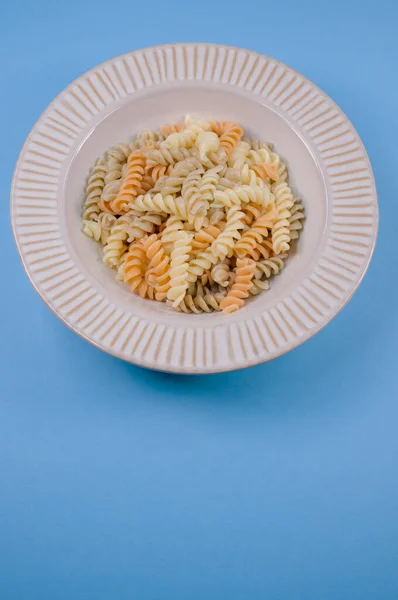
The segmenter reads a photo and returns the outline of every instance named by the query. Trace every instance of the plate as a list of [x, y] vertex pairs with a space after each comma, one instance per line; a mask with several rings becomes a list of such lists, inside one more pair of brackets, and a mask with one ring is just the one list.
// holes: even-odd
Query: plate
[[[376, 190], [369, 160], [355, 129], [335, 103], [309, 80], [276, 60], [244, 49], [200, 43], [167, 45], [135, 51], [108, 61], [77, 78], [52, 102], [35, 125], [23, 147], [16, 166], [11, 189], [11, 216], [16, 243], [29, 280], [46, 304], [72, 330], [97, 347], [117, 357], [145, 367], [181, 373], [211, 373], [247, 367], [274, 358], [300, 345], [327, 324], [344, 306], [358, 286], [368, 266], [377, 236], [378, 214]], [[272, 142], [289, 167], [291, 187], [302, 199], [306, 212], [306, 223], [295, 254], [289, 260], [282, 276], [274, 278], [270, 290], [252, 299], [239, 311], [228, 316], [218, 313], [195, 315], [176, 313], [165, 305], [133, 296], [102, 263], [96, 245], [81, 233], [81, 212], [86, 176], [92, 164], [108, 147], [141, 130], [177, 120], [187, 113], [207, 118], [237, 120], [253, 138]]]

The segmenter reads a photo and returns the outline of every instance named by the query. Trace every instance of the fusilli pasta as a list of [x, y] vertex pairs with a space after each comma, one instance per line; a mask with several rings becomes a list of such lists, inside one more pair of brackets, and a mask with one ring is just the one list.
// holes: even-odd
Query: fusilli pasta
[[249, 296], [256, 296], [269, 288], [269, 280], [283, 269], [293, 240], [298, 240], [305, 217], [303, 203], [291, 193], [286, 165], [270, 144], [243, 137], [243, 128], [233, 121], [208, 121], [187, 117], [177, 123], [162, 126], [159, 131], [146, 130], [138, 134], [135, 140], [115, 145], [96, 161], [89, 175], [82, 204], [82, 232], [103, 246], [103, 263], [116, 271], [116, 279], [129, 285], [130, 290], [142, 297], [164, 302], [176, 311], [196, 314], [222, 311], [227, 314], [238, 310]]

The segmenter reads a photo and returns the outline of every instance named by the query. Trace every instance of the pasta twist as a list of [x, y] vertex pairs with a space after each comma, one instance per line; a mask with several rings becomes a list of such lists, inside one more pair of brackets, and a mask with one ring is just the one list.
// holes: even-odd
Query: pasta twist
[[170, 165], [174, 166], [178, 162], [182, 160], [191, 156], [191, 152], [186, 148], [178, 148], [170, 147], [172, 148], [167, 148], [161, 145], [159, 149], [151, 149], [146, 152], [147, 164], [148, 168], [150, 168], [158, 165], [162, 165], [167, 167]]
[[213, 225], [209, 225], [207, 228], [199, 230], [194, 236], [192, 243], [192, 252], [195, 253], [202, 251], [209, 247], [213, 241], [217, 238], [221, 231], [219, 228]]
[[208, 215], [193, 215], [189, 213], [188, 212], [187, 219], [188, 223], [188, 227], [189, 229], [193, 228], [197, 232], [201, 229], [205, 228], [209, 226], [209, 220], [207, 216]]
[[92, 170], [88, 179], [85, 191], [85, 198], [83, 206], [83, 220], [88, 221], [96, 221], [101, 210], [99, 204], [104, 187], [105, 186], [106, 166], [104, 159], [98, 158]]
[[188, 211], [190, 215], [205, 216], [209, 205], [207, 200], [200, 194], [200, 186], [201, 176], [203, 172], [203, 169], [197, 169], [188, 174], [183, 183], [181, 193], [183, 200], [186, 202]]
[[197, 137], [197, 133], [189, 129], [184, 129], [179, 132], [171, 133], [165, 140], [161, 145], [161, 148], [166, 149], [179, 149], [184, 148], [188, 149], [192, 148], [195, 142]]
[[245, 216], [245, 225], [251, 227], [254, 221], [260, 217], [264, 212], [264, 208], [261, 206], [249, 203], [244, 205], [241, 209]]
[[220, 140], [218, 136], [214, 132], [204, 131], [200, 131], [197, 136], [195, 141], [195, 145], [198, 149], [201, 160], [207, 161], [209, 154], [218, 152], [220, 145]]
[[101, 211], [106, 212], [110, 214], [114, 214], [110, 206], [111, 202], [115, 199], [120, 190], [121, 185], [122, 181], [121, 179], [117, 179], [109, 182], [105, 185], [102, 193], [101, 198], [99, 205]]
[[143, 176], [142, 180], [136, 192], [136, 195], [143, 195], [147, 193], [152, 190], [155, 184], [155, 182], [152, 177], [147, 174]]
[[171, 255], [170, 268], [169, 274], [170, 278], [169, 288], [167, 292], [167, 299], [171, 301], [173, 307], [178, 306], [185, 295], [188, 284], [188, 275], [189, 259], [191, 248], [191, 236], [185, 231], [178, 231], [178, 237], [174, 243]]
[[180, 162], [174, 167], [164, 183], [161, 191], [162, 195], [178, 194], [181, 190], [186, 179], [194, 171], [201, 173], [203, 172], [200, 161], [196, 158], [190, 157]]
[[121, 165], [126, 162], [128, 157], [134, 149], [134, 145], [128, 142], [123, 144], [117, 144], [111, 148], [107, 152], [107, 161], [112, 163]]
[[251, 149], [257, 151], [261, 149], [265, 149], [271, 152], [273, 145], [267, 142], [263, 142], [245, 137], [242, 139], [249, 144]]
[[215, 265], [218, 260], [209, 247], [205, 250], [201, 251], [189, 262], [187, 280], [192, 283], [196, 281], [198, 278], [202, 277], [205, 271], [211, 269], [213, 265]]
[[169, 264], [169, 258], [165, 253], [162, 243], [156, 234], [151, 234], [143, 243], [143, 248], [145, 252], [147, 261], [148, 261], [145, 277], [148, 284], [155, 289], [156, 279], [165, 275]]
[[155, 132], [150, 130], [146, 130], [140, 132], [137, 136], [136, 141], [134, 146], [136, 146], [131, 150], [138, 149], [142, 149], [156, 147], [160, 142], [164, 141], [165, 137], [164, 133]]
[[249, 291], [251, 295], [255, 296], [269, 289], [269, 284], [268, 280], [257, 279], [254, 277], [252, 281], [252, 286]]
[[84, 220], [83, 223], [83, 233], [87, 236], [94, 239], [97, 242], [101, 240], [101, 225], [96, 221]]
[[180, 217], [176, 215], [171, 215], [165, 223], [165, 226], [161, 233], [161, 240], [166, 253], [169, 254], [171, 253], [173, 245], [177, 238], [175, 234], [180, 230], [184, 229], [184, 224]]
[[272, 180], [273, 181], [278, 181], [279, 178], [278, 167], [279, 166], [277, 162], [271, 163], [267, 163], [265, 162], [258, 165], [253, 165], [252, 170], [261, 178], [266, 181]]
[[131, 242], [135, 240], [143, 238], [145, 235], [153, 233], [156, 227], [159, 227], [162, 221], [162, 214], [148, 212], [143, 215], [140, 215], [136, 217], [128, 228], [128, 241]]
[[222, 287], [227, 287], [230, 281], [231, 272], [230, 269], [230, 265], [231, 261], [228, 259], [224, 259], [226, 260], [221, 261], [214, 266], [211, 271], [211, 276], [214, 281]]
[[244, 132], [242, 128], [237, 123], [231, 122], [225, 129], [220, 138], [220, 144], [225, 150], [228, 156], [231, 154], [234, 148], [241, 139]]
[[121, 257], [117, 266], [117, 273], [116, 278], [119, 282], [120, 281], [124, 282], [124, 271], [125, 261], [127, 254], [127, 252], [125, 252]]
[[240, 170], [244, 166], [246, 158], [251, 148], [249, 143], [243, 141], [239, 141], [233, 149], [228, 158], [228, 166]]
[[110, 268], [116, 267], [118, 264], [122, 255], [127, 249], [126, 243], [128, 236], [126, 225], [126, 223], [117, 223], [111, 230], [103, 250], [104, 254], [103, 259], [104, 264]]
[[224, 314], [228, 314], [237, 310], [244, 304], [244, 300], [249, 296], [249, 292], [252, 286], [252, 281], [256, 264], [253, 260], [248, 258], [242, 259], [238, 258], [235, 275], [235, 280], [230, 289], [226, 297], [221, 301], [220, 306], [224, 313]]
[[175, 309], [180, 312], [200, 314], [200, 313], [207, 312], [207, 313], [220, 310], [220, 303], [225, 296], [225, 293], [219, 292], [214, 292], [208, 288], [197, 282], [193, 294], [187, 294]]
[[171, 165], [170, 165], [155, 164], [155, 165], [150, 167], [146, 166], [146, 171], [149, 177], [153, 180], [154, 184], [156, 184], [159, 180], [161, 178], [170, 174], [172, 168]]
[[162, 213], [178, 215], [181, 219], [188, 220], [188, 211], [184, 199], [181, 197], [174, 198], [172, 195], [164, 196], [160, 193], [158, 193], [153, 196], [149, 194], [136, 197], [130, 207], [145, 213], [146, 211]]
[[242, 258], [249, 254], [251, 254], [258, 244], [262, 242], [268, 235], [274, 224], [278, 216], [278, 210], [272, 210], [263, 215], [258, 217], [250, 229], [242, 234], [241, 238], [236, 243], [234, 251], [239, 258]]
[[225, 214], [224, 210], [219, 209], [215, 208], [211, 208], [208, 212], [209, 224], [212, 225], [218, 225], [222, 222], [223, 222], [225, 218]]
[[115, 214], [120, 214], [127, 211], [129, 203], [137, 195], [142, 183], [145, 171], [145, 163], [146, 159], [140, 151], [134, 151], [129, 156], [127, 162], [127, 170], [120, 189], [117, 195], [110, 203], [110, 207]]
[[290, 236], [291, 240], [298, 239], [301, 231], [303, 227], [302, 221], [305, 219], [304, 208], [301, 203], [301, 202], [298, 198], [294, 198], [294, 202], [293, 206], [290, 210], [291, 215], [289, 219], [289, 224]]
[[111, 228], [115, 225], [117, 220], [116, 217], [106, 212], [101, 212], [98, 218], [98, 222], [101, 227], [101, 240], [102, 245], [105, 245], [107, 241]]
[[252, 186], [264, 188], [265, 187], [264, 182], [254, 169], [257, 167], [250, 168], [248, 164], [244, 164], [240, 172], [242, 184]]
[[256, 166], [265, 163], [269, 164], [272, 163], [272, 155], [267, 146], [259, 148], [258, 150], [249, 150], [247, 157], [247, 162], [250, 167]]
[[272, 243], [268, 239], [264, 239], [261, 243], [257, 243], [256, 247], [255, 248], [252, 252], [250, 257], [254, 259], [252, 260], [258, 261], [262, 259], [268, 259], [273, 251], [272, 247]]
[[[130, 285], [131, 291], [135, 292], [143, 298], [147, 295], [148, 290], [151, 286], [145, 281], [146, 261], [146, 256], [141, 241], [131, 244], [124, 261], [124, 266], [123, 270], [124, 274], [124, 282]], [[150, 294], [153, 298], [154, 293]]]
[[199, 193], [205, 203], [206, 201], [207, 206], [213, 201], [215, 192], [220, 179], [219, 173], [223, 168], [221, 164], [206, 171], [202, 176], [199, 185]]
[[273, 184], [272, 189], [275, 196], [275, 203], [278, 213], [277, 219], [272, 229], [272, 241], [273, 251], [277, 254], [289, 251], [290, 238], [290, 222], [291, 214], [290, 210], [293, 206], [293, 199], [291, 191], [286, 182], [280, 182]]
[[256, 263], [254, 276], [257, 279], [263, 278], [268, 279], [272, 276], [278, 275], [284, 267], [284, 260], [287, 258], [288, 254], [281, 254], [281, 255], [259, 261]]
[[197, 135], [210, 129], [210, 125], [207, 121], [193, 118], [188, 115], [187, 115], [185, 119], [185, 125], [184, 123], [185, 128], [192, 131]]
[[226, 130], [227, 130], [231, 123], [230, 121], [217, 121], [211, 120], [210, 119], [209, 124], [211, 131], [215, 132], [220, 138]]
[[164, 137], [167, 138], [170, 134], [180, 132], [183, 128], [184, 130], [184, 122], [182, 121], [176, 124], [168, 124], [160, 127], [160, 129]]
[[220, 166], [225, 166], [225, 162], [227, 158], [227, 154], [222, 146], [219, 150], [213, 152], [201, 153], [197, 148], [193, 148], [191, 151], [192, 156], [198, 156], [201, 163], [206, 169], [210, 169], [217, 166], [222, 165]]
[[241, 236], [240, 231], [244, 226], [244, 215], [237, 206], [233, 206], [228, 210], [227, 217], [227, 223], [225, 228], [212, 243], [211, 247], [211, 251], [217, 259], [223, 260], [228, 256], [232, 255], [235, 242], [235, 240], [239, 240], [240, 236]]
[[215, 191], [214, 196], [215, 201], [212, 206], [223, 207], [239, 206], [243, 203], [250, 203], [268, 206], [273, 200], [273, 196], [268, 188], [253, 187], [249, 185], [241, 185], [243, 186], [238, 186], [232, 189], [227, 189], [223, 191]]

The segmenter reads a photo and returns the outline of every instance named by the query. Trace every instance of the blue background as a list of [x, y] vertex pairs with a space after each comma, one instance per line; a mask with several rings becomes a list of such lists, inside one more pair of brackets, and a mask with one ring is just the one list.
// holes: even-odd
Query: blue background
[[[398, 598], [397, 273], [396, 210], [398, 59], [396, 2], [302, 1], [232, 3], [203, 0], [193, 4], [164, 2], [133, 2], [16, 0], [1, 9], [0, 31], [1, 194], [4, 210], [0, 223], [2, 267], [0, 373], [0, 600], [219, 600], [394, 600]], [[50, 101], [78, 75], [108, 58], [140, 47], [174, 41], [210, 41], [246, 47], [276, 57], [313, 80], [340, 105], [357, 128], [374, 167], [381, 211], [378, 244], [370, 269], [354, 298], [330, 325], [301, 348], [269, 364], [230, 374], [194, 377], [159, 374], [131, 366], [98, 351], [74, 335], [51, 314], [32, 289], [17, 256], [8, 219], [8, 198], [13, 168], [20, 149], [33, 124]]]

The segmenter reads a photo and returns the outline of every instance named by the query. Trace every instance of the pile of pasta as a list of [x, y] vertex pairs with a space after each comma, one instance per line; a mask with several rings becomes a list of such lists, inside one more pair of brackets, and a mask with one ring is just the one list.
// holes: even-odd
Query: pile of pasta
[[207, 121], [186, 117], [181, 123], [162, 126], [159, 131], [143, 131], [133, 140], [113, 147], [97, 160], [89, 175], [83, 209], [83, 232], [103, 245], [103, 263], [117, 271], [117, 278], [130, 286], [131, 291], [144, 298], [160, 301], [179, 311], [196, 313], [222, 311], [227, 314], [238, 310], [250, 295], [256, 295], [268, 289], [271, 276], [277, 275], [283, 268], [293, 240], [297, 240], [303, 225], [304, 211], [301, 203], [290, 190], [286, 166], [270, 144], [245, 138], [243, 129], [238, 123], [230, 121]]

